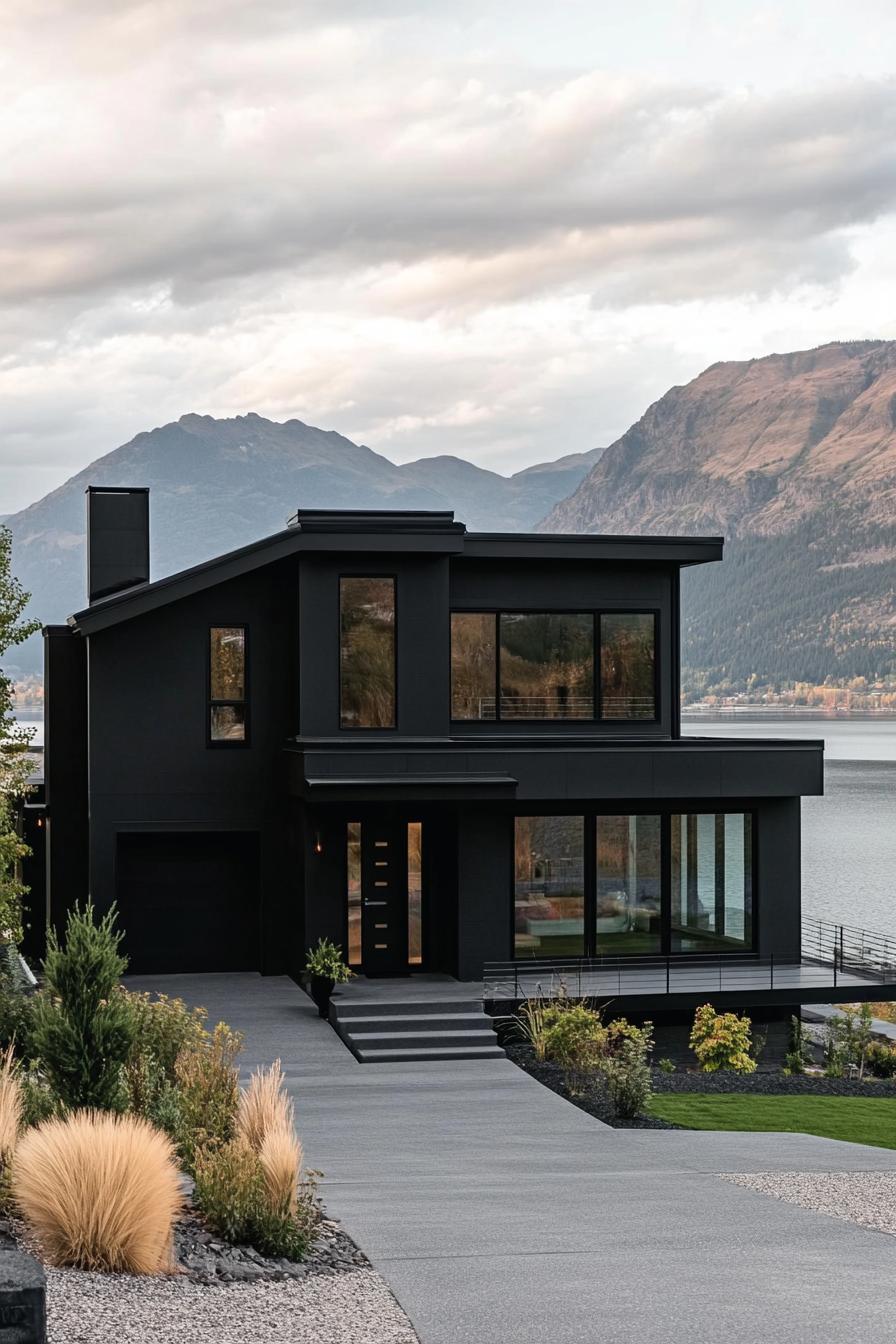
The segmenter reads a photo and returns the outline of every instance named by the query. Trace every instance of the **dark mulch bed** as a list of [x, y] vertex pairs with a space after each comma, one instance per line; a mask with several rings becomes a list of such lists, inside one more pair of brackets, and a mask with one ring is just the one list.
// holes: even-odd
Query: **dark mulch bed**
[[[670, 1074], [653, 1068], [653, 1088], [656, 1093], [739, 1093], [763, 1095], [823, 1095], [869, 1097], [896, 1097], [896, 1080], [855, 1081], [812, 1075], [787, 1076], [782, 1073], [760, 1072], [749, 1075], [721, 1072], [711, 1074], [679, 1070]], [[532, 1047], [524, 1043], [510, 1042], [504, 1044], [508, 1058], [538, 1081], [597, 1119], [617, 1128], [658, 1129], [679, 1129], [684, 1127], [644, 1114], [631, 1120], [617, 1117], [602, 1081], [599, 1077], [580, 1095], [570, 1096], [563, 1070], [556, 1064], [536, 1061]]]
[[652, 1116], [643, 1115], [627, 1120], [617, 1117], [600, 1076], [580, 1095], [571, 1096], [567, 1088], [564, 1071], [556, 1064], [536, 1061], [532, 1047], [524, 1044], [508, 1043], [504, 1047], [509, 1058], [538, 1081], [597, 1119], [616, 1128], [659, 1129], [676, 1129], [681, 1127]]

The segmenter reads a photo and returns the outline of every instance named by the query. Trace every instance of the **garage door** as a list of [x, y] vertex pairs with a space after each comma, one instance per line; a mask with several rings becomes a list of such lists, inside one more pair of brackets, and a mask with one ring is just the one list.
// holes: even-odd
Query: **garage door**
[[137, 833], [118, 835], [117, 899], [131, 973], [217, 972], [259, 969], [259, 840], [256, 833]]

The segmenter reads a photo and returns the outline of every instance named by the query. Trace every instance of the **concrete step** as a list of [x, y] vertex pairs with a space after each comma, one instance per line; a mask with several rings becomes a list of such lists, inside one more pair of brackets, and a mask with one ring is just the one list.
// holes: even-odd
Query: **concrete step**
[[408, 1001], [383, 1001], [375, 998], [365, 999], [342, 999], [336, 994], [331, 1000], [331, 1012], [341, 1019], [374, 1015], [393, 1016], [434, 1014], [439, 1015], [467, 1015], [475, 1013], [483, 1015], [482, 1000], [438, 1000], [428, 999]]
[[492, 1046], [497, 1044], [493, 1029], [480, 1027], [478, 1029], [458, 1030], [436, 1030], [424, 1033], [402, 1030], [395, 1030], [365, 1033], [356, 1036], [352, 1032], [351, 1039], [353, 1046], [357, 1048], [414, 1047], [425, 1048], [447, 1046]]
[[459, 1047], [443, 1046], [396, 1048], [364, 1048], [354, 1050], [360, 1062], [385, 1063], [417, 1062], [447, 1060], [463, 1060], [504, 1058], [504, 1052], [496, 1044], [492, 1046], [463, 1046]]
[[343, 1030], [357, 1035], [384, 1030], [399, 1029], [404, 1032], [426, 1032], [442, 1030], [492, 1029], [491, 1019], [481, 1012], [462, 1014], [429, 1013], [421, 1014], [382, 1014], [344, 1018], [339, 1014], [337, 1019]]

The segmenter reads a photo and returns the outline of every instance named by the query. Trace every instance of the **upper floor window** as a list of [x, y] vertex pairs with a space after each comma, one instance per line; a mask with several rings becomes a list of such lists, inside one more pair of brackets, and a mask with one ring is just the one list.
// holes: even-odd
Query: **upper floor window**
[[656, 667], [656, 613], [535, 613], [453, 612], [451, 618], [451, 718], [464, 721], [627, 720], [655, 720], [657, 716]]
[[600, 615], [601, 717], [605, 719], [654, 719], [656, 715], [655, 659], [655, 615], [651, 613], [614, 613]]
[[247, 656], [247, 631], [245, 626], [227, 626], [210, 628], [208, 731], [209, 742], [215, 744], [245, 744], [248, 739]]
[[396, 602], [394, 577], [342, 576], [340, 582], [340, 725], [344, 728], [394, 728], [396, 724]]

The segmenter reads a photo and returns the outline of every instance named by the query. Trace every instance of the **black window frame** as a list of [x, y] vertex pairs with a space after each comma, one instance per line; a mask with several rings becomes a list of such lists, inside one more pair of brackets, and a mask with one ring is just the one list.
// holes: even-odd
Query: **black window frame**
[[[249, 624], [242, 621], [217, 621], [209, 623], [206, 645], [206, 747], [214, 749], [241, 749], [250, 746], [251, 717], [250, 710], [250, 660], [249, 656], [250, 638]], [[214, 697], [212, 693], [212, 633], [217, 630], [243, 630], [243, 695], [242, 699]], [[212, 733], [212, 709], [237, 705], [244, 709], [244, 733], [242, 738], [213, 738]]]
[[[452, 724], [522, 724], [636, 725], [655, 726], [662, 721], [661, 690], [661, 607], [633, 607], [549, 608], [527, 609], [479, 605], [474, 607], [451, 607], [449, 613], [449, 719]], [[592, 616], [593, 713], [591, 718], [530, 718], [516, 717], [502, 719], [500, 702], [501, 680], [501, 656], [500, 619], [502, 615], [560, 616], [565, 615]], [[652, 717], [625, 718], [616, 716], [606, 718], [602, 717], [601, 618], [605, 615], [651, 615], [654, 623], [654, 662], [653, 666], [654, 712]], [[451, 634], [451, 619], [456, 615], [492, 615], [495, 625], [494, 641], [495, 647], [495, 715], [494, 719], [454, 718], [453, 661]]]
[[[341, 571], [337, 577], [337, 625], [338, 727], [340, 732], [357, 733], [397, 733], [399, 722], [399, 680], [398, 637], [399, 615], [399, 585], [397, 572], [372, 571]], [[344, 724], [343, 719], [342, 638], [342, 584], [344, 579], [389, 579], [393, 586], [393, 684], [394, 722], [388, 726], [364, 726], [356, 724]]]
[[[525, 965], [527, 961], [552, 961], [551, 957], [529, 957], [517, 955], [515, 938], [516, 902], [515, 829], [517, 817], [570, 816], [583, 818], [584, 866], [583, 958], [604, 958], [613, 961], [629, 958], [634, 962], [652, 957], [713, 960], [730, 957], [757, 957], [759, 948], [758, 835], [758, 809], [742, 805], [715, 810], [708, 807], [689, 807], [687, 800], [660, 807], [643, 806], [634, 811], [621, 805], [570, 811], [539, 811], [535, 809], [515, 812], [510, 816], [509, 909], [509, 960]], [[715, 815], [741, 815], [750, 817], [751, 893], [750, 944], [745, 946], [694, 952], [679, 952], [672, 950], [671, 907], [672, 879], [671, 832], [672, 817], [676, 815], [699, 815], [711, 812]], [[651, 815], [660, 817], [660, 858], [661, 928], [660, 951], [653, 954], [603, 953], [598, 949], [596, 926], [597, 891], [597, 817], [622, 815]]]

